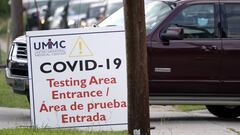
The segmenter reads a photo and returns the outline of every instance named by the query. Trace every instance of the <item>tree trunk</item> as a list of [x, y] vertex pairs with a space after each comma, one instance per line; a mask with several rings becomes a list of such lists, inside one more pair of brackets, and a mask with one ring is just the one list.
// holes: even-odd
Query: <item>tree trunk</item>
[[11, 32], [11, 38], [12, 42], [16, 37], [23, 35], [23, 13], [22, 0], [11, 0], [11, 29], [12, 27]]
[[144, 10], [144, 0], [124, 0], [124, 8], [125, 22], [126, 34], [127, 56], [127, 60], [128, 82], [128, 135], [150, 135], [149, 112], [149, 92], [148, 83], [147, 56], [146, 33], [145, 23]]

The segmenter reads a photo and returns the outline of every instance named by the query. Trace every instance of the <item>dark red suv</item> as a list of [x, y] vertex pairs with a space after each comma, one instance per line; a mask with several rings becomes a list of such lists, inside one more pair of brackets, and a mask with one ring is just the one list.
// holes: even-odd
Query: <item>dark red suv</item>
[[[220, 117], [236, 117], [240, 116], [240, 40], [240, 0], [182, 0], [180, 1], [158, 1], [146, 2], [145, 11], [146, 21], [149, 71], [150, 101], [151, 104], [206, 104], [210, 112]], [[123, 9], [111, 16], [101, 23], [100, 26], [124, 25]]]

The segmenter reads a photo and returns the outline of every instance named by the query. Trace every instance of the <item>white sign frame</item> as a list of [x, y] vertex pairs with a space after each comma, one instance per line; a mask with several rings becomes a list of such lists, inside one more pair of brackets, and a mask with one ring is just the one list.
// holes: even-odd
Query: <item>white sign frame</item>
[[[107, 28], [86, 28], [70, 29], [27, 32], [27, 39], [29, 78], [29, 85], [31, 109], [31, 118], [33, 127], [40, 128], [78, 127], [82, 129], [95, 130], [127, 130], [127, 79], [126, 56], [125, 35], [124, 28], [120, 27], [109, 27]], [[80, 98], [75, 95], [74, 97], [66, 96], [68, 91], [70, 93], [75, 90], [79, 93], [92, 93], [89, 98], [83, 96]], [[102, 121], [89, 122], [91, 117], [92, 121], [95, 115], [100, 115], [95, 117], [96, 118], [102, 116]], [[69, 115], [73, 115], [75, 118], [74, 122], [69, 124], [70, 119]], [[107, 106], [106, 111], [97, 105], [102, 104]], [[79, 105], [79, 110], [74, 110], [71, 105], [75, 106]], [[72, 85], [74, 80], [79, 80], [78, 85]], [[81, 80], [84, 80], [86, 86], [80, 86]], [[61, 93], [67, 97], [62, 99], [59, 98]], [[84, 117], [80, 116], [76, 115], [79, 111]], [[69, 116], [63, 118], [63, 112]], [[76, 105], [72, 105], [78, 100], [80, 101]], [[51, 112], [50, 106], [55, 106], [56, 110], [53, 107]], [[78, 72], [81, 77], [74, 75]], [[61, 120], [59, 120], [59, 115], [62, 115]], [[60, 105], [57, 107], [54, 105]], [[80, 120], [86, 120], [84, 122]], [[63, 123], [67, 121], [67, 124]], [[80, 49], [80, 51], [75, 51]]]

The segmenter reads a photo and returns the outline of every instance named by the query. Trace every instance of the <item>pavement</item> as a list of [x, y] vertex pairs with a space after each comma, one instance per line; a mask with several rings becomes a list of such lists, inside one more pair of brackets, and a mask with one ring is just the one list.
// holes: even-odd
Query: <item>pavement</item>
[[151, 127], [155, 127], [155, 129], [151, 131], [151, 135], [238, 135], [236, 131], [240, 132], [240, 118], [234, 120], [230, 120], [222, 119], [216, 117], [211, 114], [206, 110], [201, 110], [189, 112], [183, 112], [167, 110], [163, 110], [159, 109], [159, 106], [151, 106], [150, 109], [150, 115]]
[[[240, 131], [240, 118], [233, 120], [226, 120], [217, 118], [211, 114], [206, 110], [201, 110], [189, 112], [181, 112], [175, 109], [171, 106], [150, 106], [150, 122], [151, 127], [155, 127], [155, 129], [151, 130], [151, 135], [238, 135], [236, 131]], [[0, 128], [8, 128], [23, 127], [27, 127], [31, 126], [30, 117], [30, 110], [26, 109], [8, 108], [0, 107]]]
[[9, 128], [24, 127], [29, 126], [31, 125], [30, 116], [30, 111], [29, 109], [25, 109], [11, 108], [0, 107], [0, 127], [1, 129], [5, 128]]

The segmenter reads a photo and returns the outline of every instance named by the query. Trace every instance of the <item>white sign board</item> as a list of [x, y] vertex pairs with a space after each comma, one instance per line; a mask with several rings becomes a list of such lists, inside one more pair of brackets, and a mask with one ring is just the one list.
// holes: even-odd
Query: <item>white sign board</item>
[[107, 28], [93, 28], [73, 29], [27, 32], [28, 57], [31, 110], [32, 125], [39, 128], [44, 127], [50, 128], [61, 127], [78, 127], [87, 128], [93, 130], [127, 130], [127, 82], [126, 59], [125, 36], [123, 28], [115, 27], [111, 27]]

